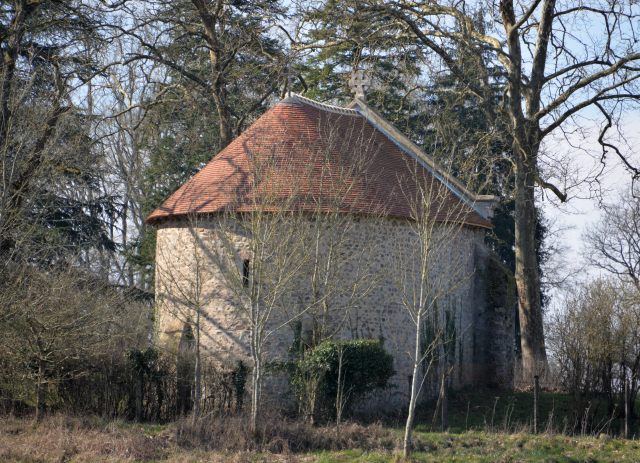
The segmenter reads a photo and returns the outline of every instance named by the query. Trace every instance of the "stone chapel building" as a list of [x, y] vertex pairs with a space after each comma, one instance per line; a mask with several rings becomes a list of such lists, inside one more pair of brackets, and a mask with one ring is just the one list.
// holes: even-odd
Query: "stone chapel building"
[[[484, 244], [485, 231], [492, 228], [490, 219], [498, 197], [476, 195], [438, 165], [417, 146], [365, 102], [361, 92], [348, 107], [338, 107], [320, 103], [293, 93], [270, 109], [216, 156], [147, 218], [147, 223], [157, 228], [157, 268], [175, 268], [174, 274], [156, 271], [157, 330], [160, 341], [170, 348], [176, 348], [184, 331], [185, 320], [178, 315], [177, 306], [185, 303], [183, 298], [171, 293], [182, 284], [192, 287], [197, 265], [215, 267], [214, 259], [208, 262], [209, 245], [200, 235], [216, 239], [216, 226], [225, 214], [255, 211], [255, 198], [264, 192], [277, 198], [295, 196], [295, 202], [279, 202], [303, 215], [323, 207], [314, 196], [327, 176], [352, 175], [354, 163], [366, 161], [366, 175], [351, 182], [339, 211], [365, 223], [375, 210], [375, 227], [368, 229], [366, 237], [355, 227], [346, 250], [367, 241], [375, 243], [376, 254], [370, 266], [371, 271], [393, 269], [394, 250], [400, 242], [412, 247], [411, 208], [402, 192], [414, 192], [419, 181], [435, 183], [441, 192], [435, 221], [449, 210], [464, 210], [460, 232], [450, 244], [457, 256], [465, 256], [460, 262], [461, 283], [448, 298], [448, 307], [453, 307], [456, 329], [452, 382], [453, 388], [471, 384], [513, 388], [514, 342], [514, 308], [512, 279]], [[331, 322], [343, 325], [335, 334], [342, 340], [355, 336], [384, 339], [385, 348], [394, 356], [397, 375], [393, 382], [407, 392], [412, 371], [409, 353], [414, 350], [415, 326], [408, 312], [400, 306], [392, 274], [388, 274], [356, 302], [345, 317]], [[210, 274], [200, 282], [198, 300], [202, 307], [202, 345], [210, 354], [248, 359], [247, 323], [220, 290], [222, 283]], [[286, 324], [272, 335], [268, 343], [270, 358], [284, 359], [295, 334]], [[252, 256], [239, 252], [233, 257], [239, 269], [238, 285], [247, 285]], [[269, 170], [269, 181], [259, 186], [251, 181], [251, 174], [266, 157], [274, 161]], [[198, 265], [190, 256], [190, 243], [196, 240], [204, 251]], [[330, 156], [308, 157], [325, 149]], [[194, 238], [194, 217], [200, 234]], [[303, 178], [305, 187], [293, 187]], [[238, 236], [246, 243], [248, 236]]]

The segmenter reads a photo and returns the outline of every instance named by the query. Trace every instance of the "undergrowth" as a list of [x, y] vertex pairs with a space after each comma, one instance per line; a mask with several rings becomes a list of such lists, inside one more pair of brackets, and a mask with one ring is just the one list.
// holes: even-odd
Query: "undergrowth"
[[343, 423], [338, 431], [334, 426], [314, 426], [297, 419], [287, 418], [274, 411], [267, 411], [261, 414], [255, 434], [250, 431], [250, 420], [248, 414], [226, 415], [210, 415], [196, 420], [184, 418], [175, 423], [169, 428], [175, 437], [175, 441], [180, 447], [192, 449], [202, 449], [220, 451], [251, 451], [277, 453], [304, 452], [315, 450], [333, 450], [356, 449], [368, 450], [394, 448], [396, 439], [393, 431], [377, 423], [366, 425], [350, 422]]
[[[86, 416], [50, 415], [37, 425], [32, 418], [0, 418], [0, 461], [35, 462], [91, 462], [150, 461], [184, 462], [198, 461], [277, 462], [390, 462], [406, 461], [400, 456], [404, 422], [401, 416], [384, 424], [347, 421], [338, 430], [332, 423], [313, 426], [298, 419], [273, 410], [263, 409], [255, 434], [250, 431], [248, 413], [211, 413], [195, 421], [188, 416], [168, 424], [143, 424]], [[591, 430], [572, 432], [568, 423], [573, 415], [570, 395], [541, 393], [541, 435], [531, 435], [531, 393], [487, 389], [459, 391], [451, 394], [449, 408], [449, 432], [431, 432], [434, 406], [428, 403], [422, 406], [412, 442], [413, 453], [408, 461], [425, 462], [470, 461], [474, 462], [545, 461], [568, 462], [597, 461], [640, 462], [640, 441], [620, 439], [620, 418], [597, 415]], [[640, 423], [632, 422], [630, 438], [637, 437]], [[440, 431], [439, 417], [435, 429]]]

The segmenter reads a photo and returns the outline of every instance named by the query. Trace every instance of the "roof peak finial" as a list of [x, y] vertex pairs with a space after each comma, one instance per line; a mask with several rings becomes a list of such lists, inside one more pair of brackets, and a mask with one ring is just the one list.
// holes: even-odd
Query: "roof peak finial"
[[371, 86], [371, 79], [367, 72], [363, 70], [356, 70], [353, 74], [349, 81], [349, 85], [353, 93], [355, 93], [355, 98], [360, 100], [366, 103], [366, 92]]
[[298, 76], [298, 72], [292, 72], [290, 66], [288, 66], [286, 72], [281, 73], [281, 77], [285, 77], [288, 79], [287, 86], [287, 97], [291, 98], [291, 88], [293, 85], [294, 81], [294, 77]]

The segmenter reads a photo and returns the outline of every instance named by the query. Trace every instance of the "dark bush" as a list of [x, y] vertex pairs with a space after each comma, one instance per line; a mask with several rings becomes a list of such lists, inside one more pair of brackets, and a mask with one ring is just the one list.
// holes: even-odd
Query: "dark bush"
[[302, 359], [292, 363], [290, 370], [290, 380], [299, 398], [303, 395], [302, 390], [306, 388], [310, 377], [318, 378], [317, 395], [318, 404], [323, 411], [334, 415], [339, 382], [338, 377], [341, 356], [342, 362], [340, 380], [342, 384], [345, 401], [344, 409], [348, 410], [363, 399], [367, 394], [376, 390], [384, 390], [392, 385], [388, 382], [395, 373], [393, 366], [393, 356], [388, 353], [380, 341], [376, 340], [353, 340], [349, 341], [325, 341], [314, 349], [306, 351]]
[[[140, 349], [115, 345], [113, 350], [76, 356], [58, 364], [58, 368], [48, 370], [45, 391], [45, 410], [50, 413], [57, 412], [78, 415], [84, 414], [138, 421], [169, 422], [189, 413], [192, 409], [192, 399], [194, 383], [192, 351], [185, 351], [178, 355], [162, 354], [156, 349], [151, 347]], [[215, 358], [203, 356], [201, 368], [202, 380], [202, 397], [201, 410], [205, 413], [235, 410], [241, 409], [245, 392], [245, 385], [250, 369], [240, 362], [234, 367], [222, 364]], [[28, 365], [11, 355], [10, 351], [0, 346], [0, 415], [23, 415], [34, 411], [35, 379]]]

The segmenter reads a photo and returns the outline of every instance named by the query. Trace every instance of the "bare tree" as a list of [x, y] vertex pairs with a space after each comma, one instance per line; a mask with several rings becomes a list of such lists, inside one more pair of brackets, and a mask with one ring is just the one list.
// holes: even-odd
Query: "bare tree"
[[607, 277], [585, 282], [565, 298], [562, 305], [550, 316], [549, 337], [551, 351], [559, 367], [560, 379], [565, 387], [574, 395], [575, 427], [583, 425], [584, 402], [598, 396], [606, 401], [609, 414], [614, 412], [616, 394], [623, 403], [625, 381], [629, 382], [630, 403], [634, 402], [638, 392], [640, 368], [640, 301], [633, 285]]
[[[69, 361], [80, 358], [86, 358], [112, 342], [124, 343], [127, 333], [136, 333], [136, 323], [140, 329], [144, 324], [138, 325], [145, 317], [136, 319], [128, 316], [133, 311], [130, 303], [121, 290], [70, 263], [59, 264], [47, 271], [14, 262], [2, 268], [3, 278], [10, 278], [2, 284], [2, 342], [6, 349], [22, 361], [35, 379], [36, 420], [40, 421], [44, 414], [47, 386], [59, 379], [57, 375], [61, 367], [66, 367], [65, 376], [74, 378], [87, 372], [69, 370]], [[125, 321], [134, 325], [124, 327]]]
[[584, 235], [587, 246], [584, 251], [587, 260], [593, 266], [604, 270], [625, 280], [631, 281], [635, 286], [637, 291], [640, 292], [640, 200], [637, 195], [629, 194], [620, 194], [613, 203], [603, 203], [601, 219], [587, 228]]
[[201, 320], [206, 316], [206, 310], [214, 296], [210, 288], [204, 286], [211, 280], [213, 271], [211, 259], [207, 255], [206, 240], [202, 223], [202, 218], [196, 214], [189, 214], [186, 218], [185, 224], [186, 228], [185, 233], [179, 234], [171, 246], [162, 246], [158, 248], [158, 256], [156, 270], [161, 287], [159, 293], [158, 310], [163, 312], [160, 316], [170, 316], [177, 320], [182, 326], [184, 335], [185, 328], [194, 334], [195, 361], [194, 376], [193, 417], [195, 421], [199, 417], [200, 413], [202, 387], [201, 386], [202, 344], [201, 340], [202, 326]]
[[[250, 149], [250, 176], [253, 187], [248, 196], [243, 194], [239, 201], [213, 223], [210, 242], [217, 276], [223, 283], [217, 289], [217, 296], [229, 300], [248, 328], [250, 354], [253, 361], [252, 386], [252, 406], [251, 417], [252, 429], [256, 430], [264, 373], [263, 368], [266, 345], [272, 335], [291, 321], [286, 311], [293, 300], [293, 288], [305, 262], [304, 238], [309, 235], [309, 223], [302, 214], [297, 212], [296, 204], [299, 199], [292, 163], [284, 166], [272, 155], [274, 146]], [[290, 192], [283, 197], [282, 190]]]
[[[271, 337], [290, 321], [291, 307], [294, 302], [293, 287], [306, 259], [304, 238], [309, 236], [310, 222], [299, 209], [301, 194], [297, 159], [293, 154], [299, 146], [292, 147], [273, 139], [273, 134], [253, 133], [242, 143], [244, 160], [235, 159], [233, 149], [214, 161], [227, 165], [230, 155], [239, 171], [232, 170], [232, 178], [212, 187], [222, 200], [216, 213], [197, 215], [197, 233], [185, 220], [183, 225], [191, 230], [172, 227], [159, 233], [158, 258], [159, 303], [164, 312], [175, 312], [173, 298], [181, 307], [188, 300], [189, 313], [200, 313], [207, 318], [207, 332], [217, 324], [237, 326], [223, 339], [211, 332], [211, 343], [221, 343], [222, 350], [228, 348], [227, 342], [233, 344], [233, 349], [245, 350], [253, 362], [252, 401], [252, 426], [254, 430], [259, 413], [264, 372], [263, 368]], [[199, 189], [196, 182], [187, 184], [180, 194], [191, 196], [190, 188]], [[193, 214], [197, 214], [198, 206], [193, 206]], [[199, 272], [194, 266], [203, 268]]]
[[[380, 218], [385, 212], [386, 203], [371, 204], [368, 196], [373, 194], [378, 176], [372, 167], [379, 159], [379, 147], [359, 120], [348, 122], [328, 119], [319, 121], [316, 127], [319, 135], [317, 142], [294, 155], [302, 160], [301, 188], [305, 193], [306, 215], [311, 227], [305, 246], [308, 257], [301, 273], [302, 277], [295, 288], [296, 310], [300, 313], [304, 313], [303, 338], [307, 348], [314, 348], [340, 331], [354, 311], [368, 309], [362, 305], [384, 276], [380, 270], [376, 269], [378, 246], [376, 231]], [[362, 206], [367, 203], [367, 216], [362, 216]], [[292, 313], [292, 320], [297, 320], [297, 314]], [[393, 192], [388, 192], [388, 198], [393, 197]]]
[[454, 207], [448, 199], [452, 192], [444, 185], [430, 175], [425, 173], [421, 165], [414, 165], [412, 171], [417, 180], [415, 191], [402, 191], [411, 207], [410, 218], [406, 221], [411, 233], [407, 239], [397, 243], [392, 277], [398, 292], [398, 304], [404, 309], [415, 326], [415, 338], [411, 345], [410, 355], [412, 368], [410, 399], [403, 446], [405, 457], [410, 453], [412, 428], [418, 396], [431, 367], [444, 361], [447, 344], [455, 341], [447, 331], [447, 322], [456, 315], [446, 304], [448, 296], [455, 292], [463, 281], [471, 276], [468, 264], [472, 250], [463, 244], [464, 237], [465, 219], [470, 210], [461, 203]]
[[[457, 91], [468, 93], [476, 98], [485, 116], [494, 126], [493, 136], [503, 139], [515, 174], [515, 217], [516, 283], [518, 288], [523, 367], [527, 377], [546, 364], [546, 357], [535, 246], [535, 185], [550, 191], [562, 202], [568, 200], [570, 180], [561, 174], [572, 169], [571, 160], [545, 149], [544, 140], [560, 132], [582, 128], [580, 117], [590, 111], [601, 116], [602, 128], [598, 139], [602, 148], [601, 160], [605, 162], [611, 152], [634, 178], [640, 177], [640, 171], [614, 144], [610, 132], [626, 112], [637, 104], [640, 54], [635, 24], [640, 14], [637, 3], [593, 4], [574, 2], [560, 5], [554, 0], [535, 0], [520, 4], [507, 0], [488, 5], [481, 2], [441, 2], [419, 3], [402, 0], [391, 2], [372, 0], [358, 2], [347, 0], [332, 7], [333, 15], [348, 23], [338, 30], [352, 36], [328, 37], [316, 47], [330, 47], [365, 39], [412, 39], [417, 52], [427, 52], [462, 84]], [[487, 50], [494, 58], [468, 72], [460, 63], [458, 56], [482, 56]], [[504, 99], [499, 107], [491, 103], [497, 87], [502, 93]], [[370, 27], [351, 27], [355, 21], [368, 23]], [[565, 186], [554, 184], [554, 175]], [[593, 33], [602, 39], [596, 42]]]
[[[387, 275], [388, 269], [379, 269], [379, 226], [394, 192], [386, 190], [384, 199], [377, 192], [376, 187], [381, 171], [375, 167], [380, 161], [380, 145], [368, 131], [361, 118], [342, 119], [328, 116], [316, 122], [317, 139], [291, 154], [300, 160], [300, 186], [305, 198], [305, 216], [309, 223], [309, 234], [305, 240], [305, 261], [294, 289], [295, 303], [287, 310], [294, 332], [299, 327], [300, 350], [295, 353], [297, 368], [301, 369], [297, 398], [301, 414], [313, 424], [317, 410], [322, 373], [305, 365], [306, 352], [315, 348], [327, 340], [349, 333], [354, 339], [363, 336], [364, 329], [359, 324], [360, 312], [379, 309], [371, 306], [369, 297]], [[337, 411], [341, 416], [346, 399], [342, 395], [338, 402], [342, 404]]]
[[[158, 125], [147, 121], [147, 116], [162, 92], [166, 93], [171, 86], [166, 84], [168, 77], [163, 67], [152, 61], [141, 60], [111, 67], [105, 79], [87, 87], [91, 103], [89, 111], [95, 121], [91, 135], [104, 159], [104, 173], [99, 182], [104, 195], [113, 198], [113, 207], [107, 216], [111, 241], [118, 244], [120, 252], [105, 256], [107, 271], [112, 279], [120, 285], [136, 286], [142, 290], [152, 290], [153, 281], [139, 262], [139, 245], [148, 231], [144, 222], [147, 205], [150, 199], [145, 187], [151, 157], [148, 140], [158, 142], [149, 135]], [[138, 50], [135, 43], [125, 37], [115, 37], [106, 51], [104, 61], [114, 61]]]

